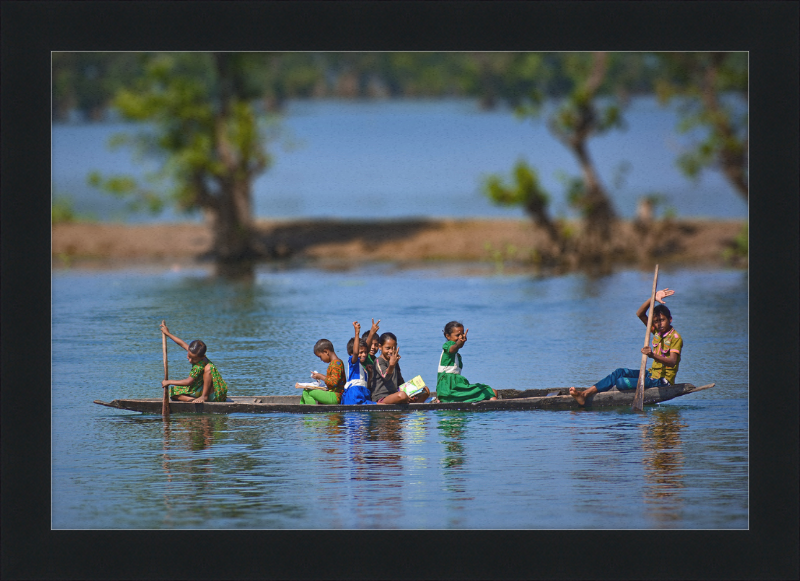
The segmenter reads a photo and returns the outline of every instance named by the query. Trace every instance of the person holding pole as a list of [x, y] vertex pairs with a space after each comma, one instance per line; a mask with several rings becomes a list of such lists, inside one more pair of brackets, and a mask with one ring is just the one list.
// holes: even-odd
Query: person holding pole
[[[673, 290], [667, 288], [655, 292], [654, 301], [649, 297], [636, 312], [638, 318], [646, 325], [648, 324], [648, 310], [653, 302], [661, 303], [653, 308], [651, 333], [653, 333], [652, 343], [641, 349], [642, 354], [654, 360], [650, 369], [645, 371], [646, 375], [644, 383], [645, 388], [674, 384], [675, 378], [679, 367], [683, 342], [682, 338], [672, 326], [672, 319], [670, 311], [664, 303], [665, 298], [674, 294]], [[640, 373], [640, 369], [619, 368], [587, 389], [580, 391], [570, 386], [569, 393], [582, 407], [588, 398], [595, 393], [607, 391], [615, 386], [620, 390], [636, 389]]]
[[188, 344], [181, 339], [170, 333], [165, 323], [162, 321], [160, 328], [163, 334], [171, 339], [181, 347], [187, 351], [187, 358], [192, 367], [188, 378], [181, 380], [170, 380], [165, 378], [162, 382], [163, 387], [169, 386], [169, 396], [172, 401], [186, 401], [196, 403], [209, 402], [226, 402], [228, 388], [227, 384], [215, 366], [205, 355], [207, 347], [201, 340], [195, 340]]

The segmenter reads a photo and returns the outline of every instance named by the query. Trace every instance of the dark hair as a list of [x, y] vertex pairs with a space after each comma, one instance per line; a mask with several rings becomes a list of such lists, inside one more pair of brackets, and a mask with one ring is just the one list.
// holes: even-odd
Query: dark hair
[[[347, 346], [347, 351], [348, 355], [353, 355], [353, 347], [355, 342], [354, 337], [348, 341]], [[359, 339], [359, 346], [364, 346], [365, 348], [367, 347], [366, 343], [363, 339]]]
[[201, 357], [205, 355], [207, 347], [206, 347], [205, 343], [200, 340], [193, 340], [188, 347], [188, 351], [192, 353], [193, 355]]
[[451, 321], [446, 324], [443, 332], [445, 336], [450, 335], [454, 328], [455, 328], [459, 327], [464, 328], [463, 324], [457, 321]]
[[395, 341], [395, 343], [397, 343], [397, 339], [395, 335], [391, 332], [387, 332], [380, 335], [379, 342], [380, 345], [383, 346], [387, 339], [391, 339]]
[[665, 304], [660, 304], [655, 306], [653, 310], [653, 314], [654, 316], [662, 314], [667, 318], [671, 320], [671, 314], [669, 309]]
[[316, 354], [326, 350], [333, 352], [334, 350], [332, 343], [326, 339], [321, 339], [316, 342], [312, 351]]
[[[361, 339], [362, 341], [366, 341], [366, 340], [369, 336], [371, 332], [372, 331], [367, 331], [362, 334]], [[378, 337], [374, 335], [373, 340], [378, 340]]]

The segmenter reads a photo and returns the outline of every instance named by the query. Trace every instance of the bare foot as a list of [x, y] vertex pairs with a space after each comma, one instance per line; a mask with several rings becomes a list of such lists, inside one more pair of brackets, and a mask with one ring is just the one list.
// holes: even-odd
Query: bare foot
[[184, 394], [179, 394], [181, 395], [176, 395], [171, 397], [172, 402], [173, 401], [179, 401], [190, 402], [194, 401], [195, 398], [193, 396], [189, 396]]
[[577, 401], [580, 406], [585, 406], [585, 397], [582, 392], [580, 392], [574, 387], [569, 387], [569, 394]]

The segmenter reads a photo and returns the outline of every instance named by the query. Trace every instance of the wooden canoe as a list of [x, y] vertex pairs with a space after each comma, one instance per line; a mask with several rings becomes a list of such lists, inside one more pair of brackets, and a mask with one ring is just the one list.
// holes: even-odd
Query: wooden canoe
[[[354, 411], [370, 411], [466, 410], [470, 411], [553, 409], [558, 410], [581, 409], [568, 392], [568, 387], [545, 389], [517, 390], [510, 389], [498, 390], [499, 398], [495, 401], [484, 401], [472, 403], [433, 403], [374, 405], [300, 405], [300, 396], [229, 396], [226, 402], [193, 403], [189, 402], [170, 402], [170, 413], [262, 413], [269, 412], [320, 413]], [[714, 383], [697, 387], [691, 384], [685, 383], [646, 389], [644, 393], [644, 405], [656, 404], [713, 387]], [[595, 408], [631, 405], [635, 394], [635, 390], [619, 391], [613, 388], [606, 392], [596, 394], [587, 399], [585, 408]], [[121, 409], [146, 413], [161, 414], [162, 398], [124, 399], [107, 402], [95, 400], [95, 404]]]

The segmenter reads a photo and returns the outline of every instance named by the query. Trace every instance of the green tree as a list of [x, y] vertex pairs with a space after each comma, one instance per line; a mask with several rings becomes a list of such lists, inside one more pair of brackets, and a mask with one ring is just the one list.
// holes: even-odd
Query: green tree
[[547, 122], [550, 132], [569, 149], [576, 158], [581, 169], [582, 179], [572, 181], [568, 197], [571, 204], [581, 210], [587, 222], [587, 233], [593, 238], [592, 243], [600, 242], [608, 236], [611, 225], [617, 217], [611, 201], [595, 167], [588, 150], [588, 141], [590, 137], [604, 133], [616, 127], [622, 127], [621, 104], [608, 96], [605, 105], [599, 106], [597, 97], [607, 77], [610, 54], [603, 52], [589, 53], [572, 53], [565, 55], [564, 64], [566, 70], [574, 80], [574, 87]]
[[[603, 255], [608, 244], [612, 225], [616, 217], [616, 212], [589, 153], [588, 142], [591, 137], [623, 126], [621, 111], [624, 106], [624, 93], [618, 90], [628, 81], [623, 74], [628, 68], [615, 61], [627, 57], [601, 52], [595, 53], [531, 54], [515, 65], [516, 74], [525, 76], [535, 83], [527, 99], [517, 107], [517, 114], [523, 118], [537, 118], [542, 115], [544, 99], [555, 91], [565, 93], [552, 112], [548, 113], [546, 123], [551, 133], [573, 153], [581, 170], [581, 177], [567, 178], [567, 197], [570, 204], [581, 212], [584, 222], [583, 232], [575, 244], [582, 260], [591, 260]], [[497, 203], [518, 203], [523, 205], [539, 224], [545, 226], [552, 239], [556, 231], [547, 214], [546, 200], [538, 187], [530, 187], [531, 181], [527, 176], [533, 171], [518, 164], [514, 172], [515, 186], [503, 192], [502, 180], [493, 176], [484, 185], [484, 192]]]
[[139, 64], [139, 56], [135, 53], [113, 53], [91, 52], [84, 53], [54, 52], [51, 57], [52, 71], [52, 98], [53, 120], [66, 120], [72, 110], [80, 111], [87, 118], [95, 121], [104, 119], [108, 108], [117, 90], [134, 79], [141, 71]]
[[494, 203], [507, 206], [522, 206], [535, 223], [546, 231], [551, 241], [556, 244], [560, 244], [560, 237], [557, 227], [549, 215], [548, 206], [550, 198], [546, 191], [540, 185], [537, 172], [526, 163], [520, 159], [513, 169], [511, 183], [506, 183], [500, 176], [492, 175], [487, 177], [484, 184], [484, 190]]
[[705, 169], [719, 169], [745, 201], [749, 196], [747, 151], [748, 147], [748, 71], [747, 54], [740, 52], [690, 53], [657, 53], [662, 65], [662, 73], [655, 83], [658, 98], [665, 104], [674, 99], [679, 99], [679, 110], [681, 117], [679, 129], [684, 132], [699, 129], [704, 130], [705, 136], [677, 158], [679, 166], [689, 177], [697, 177]]
[[447, 72], [449, 84], [460, 94], [476, 97], [481, 108], [485, 110], [493, 109], [504, 103], [516, 106], [550, 84], [550, 68], [543, 66], [543, 53], [476, 52], [472, 53], [445, 53], [446, 62], [443, 70]]
[[126, 119], [142, 122], [143, 130], [133, 136], [117, 136], [116, 143], [132, 146], [143, 157], [154, 157], [161, 162], [159, 171], [150, 177], [152, 182], [168, 183], [166, 196], [128, 176], [101, 177], [96, 171], [90, 177], [90, 183], [122, 196], [131, 196], [158, 211], [166, 200], [187, 211], [200, 209], [212, 225], [216, 258], [220, 263], [237, 263], [252, 256], [252, 209], [251, 188], [253, 180], [270, 166], [270, 158], [265, 148], [265, 127], [260, 127], [253, 100], [264, 94], [263, 77], [255, 73], [262, 69], [268, 56], [262, 53], [159, 53], [141, 55], [144, 74], [134, 83], [118, 91], [113, 102]]

